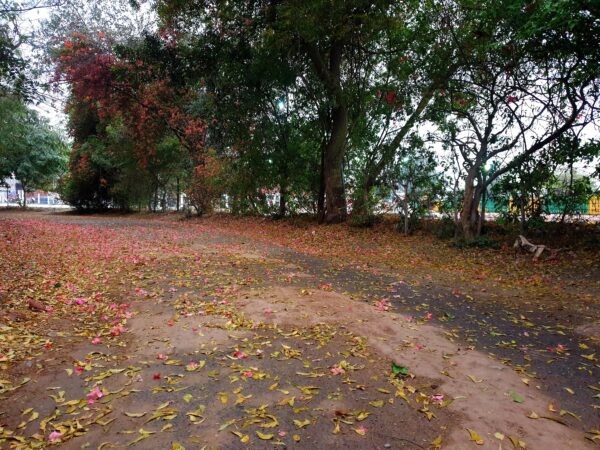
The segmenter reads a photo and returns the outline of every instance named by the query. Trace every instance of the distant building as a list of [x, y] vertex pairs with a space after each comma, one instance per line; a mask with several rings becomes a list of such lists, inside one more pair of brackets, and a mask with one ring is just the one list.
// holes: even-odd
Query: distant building
[[24, 198], [24, 194], [21, 183], [13, 177], [7, 178], [0, 184], [0, 204], [5, 205], [16, 204]]
[[25, 198], [28, 206], [59, 206], [64, 204], [60, 199], [59, 194], [52, 192], [48, 192], [39, 190], [25, 193], [20, 182], [13, 177], [7, 178], [2, 182], [0, 182], [0, 206], [14, 206], [22, 204], [23, 199]]

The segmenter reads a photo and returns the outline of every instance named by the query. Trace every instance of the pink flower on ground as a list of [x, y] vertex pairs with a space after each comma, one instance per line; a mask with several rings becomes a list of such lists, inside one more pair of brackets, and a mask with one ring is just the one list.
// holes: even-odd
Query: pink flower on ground
[[444, 399], [444, 395], [441, 394], [431, 395], [431, 401], [435, 402], [439, 402], [441, 403]]
[[427, 314], [426, 312], [425, 319], [427, 320], [431, 320], [433, 316], [432, 313], [428, 312]]
[[547, 350], [551, 352], [561, 353], [566, 351], [567, 349], [567, 347], [562, 344], [559, 344], [555, 347], [548, 347]]
[[196, 362], [191, 362], [187, 364], [186, 368], [188, 371], [192, 371], [197, 369], [199, 366], [200, 365]]
[[236, 359], [243, 359], [247, 358], [247, 356], [244, 352], [237, 350], [239, 351], [235, 351], [232, 356]]
[[86, 303], [87, 301], [87, 299], [85, 298], [77, 298], [76, 297], [75, 302], [77, 305], [82, 305]]
[[285, 431], [279, 431], [278, 434], [279, 437], [285, 437], [287, 434], [287, 432]]
[[91, 341], [91, 343], [95, 345], [100, 344], [102, 343], [102, 339], [99, 337], [94, 337]]
[[375, 305], [376, 310], [381, 311], [388, 311], [390, 305], [388, 300], [386, 299], [382, 299], [378, 301], [377, 301]]
[[127, 330], [127, 328], [121, 325], [116, 325], [111, 328], [110, 333], [113, 336], [118, 336]]
[[249, 371], [244, 371], [242, 374], [243, 377], [249, 378], [253, 377], [253, 372], [248, 370]]
[[78, 365], [75, 368], [76, 375], [77, 373], [78, 375], [84, 372], [84, 367]]
[[59, 440], [63, 437], [64, 433], [56, 431], [55, 431], [51, 433], [50, 434], [48, 438], [50, 442], [55, 442]]
[[345, 369], [342, 368], [337, 366], [336, 366], [330, 368], [330, 372], [334, 375], [338, 375], [343, 374], [345, 373]]
[[103, 392], [96, 386], [94, 389], [87, 394], [87, 403], [90, 404], [94, 404], [96, 401], [104, 396]]
[[157, 354], [157, 355], [156, 359], [161, 360], [167, 360], [168, 358], [169, 357], [161, 353]]

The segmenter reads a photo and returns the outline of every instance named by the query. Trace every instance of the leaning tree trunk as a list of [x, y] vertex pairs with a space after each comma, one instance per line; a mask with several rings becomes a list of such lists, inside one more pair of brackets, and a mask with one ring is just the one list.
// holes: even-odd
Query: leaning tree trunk
[[324, 160], [324, 177], [326, 206], [325, 209], [325, 223], [336, 223], [344, 221], [347, 215], [344, 184], [343, 179], [343, 164], [346, 142], [346, 136], [348, 120], [348, 112], [345, 104], [338, 104], [332, 111], [332, 130], [330, 138], [325, 149]]

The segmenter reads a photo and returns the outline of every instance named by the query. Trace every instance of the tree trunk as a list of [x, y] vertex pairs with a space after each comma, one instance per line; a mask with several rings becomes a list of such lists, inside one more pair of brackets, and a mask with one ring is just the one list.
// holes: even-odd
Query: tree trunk
[[157, 212], [158, 204], [159, 201], [158, 186], [156, 186], [153, 197], [152, 212], [155, 213]]
[[481, 235], [483, 230], [485, 220], [486, 208], [486, 190], [484, 186], [483, 191], [481, 197], [481, 209], [478, 221], [477, 233], [477, 237]]
[[286, 199], [287, 195], [285, 187], [281, 186], [280, 189], [280, 193], [279, 210], [278, 215], [283, 218], [286, 215], [287, 211]]
[[[20, 206], [21, 206], [22, 209], [26, 209], [27, 207], [26, 189], [26, 185], [21, 179], [21, 185], [23, 193], [23, 200]], [[17, 192], [17, 198], [21, 198], [18, 195], [18, 189]]]
[[166, 212], [167, 210], [167, 194], [166, 183], [162, 190], [161, 203], [161, 208], [163, 212]]
[[468, 173], [465, 182], [465, 191], [462, 210], [460, 215], [460, 219], [462, 234], [465, 239], [473, 239], [477, 236], [478, 212], [478, 208], [481, 195], [481, 187], [475, 187], [476, 169], [471, 168]]
[[405, 184], [404, 189], [403, 207], [404, 217], [404, 235], [408, 236], [409, 232], [409, 219], [408, 190], [408, 186], [406, 185]]
[[177, 195], [176, 202], [176, 211], [179, 212], [180, 208], [180, 181], [178, 176], [176, 179], [176, 197]]
[[525, 234], [525, 230], [526, 226], [525, 225], [526, 221], [525, 206], [525, 196], [522, 192], [520, 198], [520, 202], [519, 206], [520, 210], [520, 230], [521, 234]]
[[346, 144], [346, 137], [348, 121], [348, 113], [346, 105], [340, 102], [332, 111], [332, 122], [331, 135], [326, 147], [324, 157], [325, 205], [325, 223], [337, 223], [345, 221], [347, 214], [343, 176], [343, 162]]
[[323, 223], [325, 216], [325, 158], [324, 160], [326, 142], [321, 147], [320, 177], [319, 180], [319, 189], [317, 207], [317, 219], [319, 224]]
[[328, 120], [329, 138], [325, 146], [322, 164], [323, 172], [325, 202], [324, 209], [324, 221], [329, 224], [346, 220], [347, 212], [343, 176], [343, 165], [348, 129], [348, 113], [347, 102], [342, 85], [341, 69], [344, 58], [344, 47], [348, 42], [334, 38], [325, 56], [321, 49], [313, 42], [305, 41], [303, 43], [312, 62], [317, 76], [322, 82], [332, 106]]

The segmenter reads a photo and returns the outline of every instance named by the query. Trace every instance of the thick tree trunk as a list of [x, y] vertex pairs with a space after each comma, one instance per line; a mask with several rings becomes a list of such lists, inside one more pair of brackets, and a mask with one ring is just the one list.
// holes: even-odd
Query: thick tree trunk
[[478, 187], [475, 186], [476, 170], [471, 169], [467, 175], [465, 182], [465, 190], [462, 210], [460, 216], [460, 221], [462, 233], [465, 239], [472, 239], [477, 236], [479, 215], [478, 210], [482, 190], [480, 186]]
[[285, 187], [282, 186], [280, 190], [279, 210], [278, 215], [283, 218], [286, 215], [287, 211], [287, 206], [286, 202], [287, 200], [287, 193]]
[[346, 220], [347, 214], [343, 176], [343, 162], [346, 144], [346, 137], [348, 122], [348, 112], [345, 104], [339, 103], [332, 111], [332, 122], [331, 135], [326, 147], [324, 156], [325, 206], [325, 223], [338, 223]]
[[[20, 206], [21, 206], [22, 209], [26, 209], [27, 208], [26, 185], [22, 180], [21, 183], [21, 184], [23, 192], [23, 200]], [[18, 190], [17, 193], [17, 198], [19, 198], [18, 195]]]
[[341, 70], [344, 57], [344, 47], [348, 42], [334, 38], [326, 54], [314, 42], [304, 41], [305, 47], [314, 67], [316, 74], [323, 84], [327, 92], [329, 99], [333, 105], [328, 118], [329, 139], [325, 145], [322, 165], [323, 169], [324, 192], [325, 196], [324, 219], [325, 223], [332, 223], [345, 221], [347, 214], [343, 176], [343, 165], [348, 127], [348, 112], [346, 95], [342, 87], [342, 81]]

